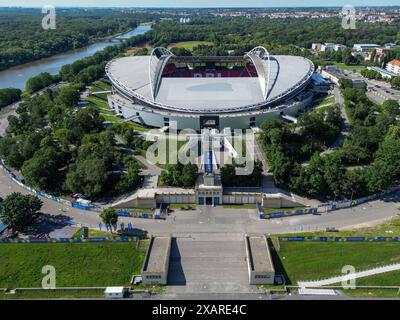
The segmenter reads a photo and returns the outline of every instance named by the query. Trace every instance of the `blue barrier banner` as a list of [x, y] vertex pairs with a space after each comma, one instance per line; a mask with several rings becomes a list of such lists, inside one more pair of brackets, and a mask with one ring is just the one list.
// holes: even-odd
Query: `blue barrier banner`
[[260, 213], [259, 216], [260, 219], [264, 219], [265, 217], [263, 213]]
[[93, 237], [95, 238], [91, 238], [87, 239], [87, 241], [92, 242], [103, 242], [107, 241], [107, 239], [103, 237]]
[[346, 237], [346, 239], [345, 237], [346, 241], [351, 242], [361, 242], [365, 241], [365, 238], [363, 237]]
[[287, 237], [287, 241], [305, 241], [305, 237]]
[[296, 210], [294, 213], [294, 215], [303, 215], [306, 213], [302, 210]]
[[283, 212], [277, 212], [269, 214], [269, 218], [279, 218], [284, 216], [286, 214]]
[[319, 237], [319, 241], [326, 242], [328, 241], [328, 238], [326, 237]]

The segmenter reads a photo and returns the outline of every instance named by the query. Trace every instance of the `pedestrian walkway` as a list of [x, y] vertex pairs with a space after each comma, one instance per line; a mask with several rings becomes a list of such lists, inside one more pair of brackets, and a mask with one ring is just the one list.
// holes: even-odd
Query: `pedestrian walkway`
[[320, 287], [328, 285], [331, 285], [343, 282], [343, 281], [347, 282], [347, 281], [356, 279], [370, 276], [384, 273], [389, 272], [400, 270], [400, 263], [396, 264], [393, 264], [357, 272], [339, 276], [328, 278], [323, 280], [311, 281], [302, 281], [297, 283], [300, 288], [311, 288]]

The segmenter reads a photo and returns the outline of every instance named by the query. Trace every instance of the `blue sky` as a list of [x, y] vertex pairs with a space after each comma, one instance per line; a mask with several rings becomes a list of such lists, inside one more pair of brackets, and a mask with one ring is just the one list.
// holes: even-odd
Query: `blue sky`
[[120, 7], [251, 7], [271, 7], [300, 6], [333, 6], [354, 5], [358, 6], [379, 5], [400, 5], [400, 0], [365, 0], [361, 1], [357, 0], [297, 0], [166, 0], [115, 0], [111, 1], [107, 0], [0, 0], [0, 6], [20, 6], [33, 7], [46, 5], [65, 6], [73, 7], [77, 6], [98, 7], [111, 7], [109, 6]]

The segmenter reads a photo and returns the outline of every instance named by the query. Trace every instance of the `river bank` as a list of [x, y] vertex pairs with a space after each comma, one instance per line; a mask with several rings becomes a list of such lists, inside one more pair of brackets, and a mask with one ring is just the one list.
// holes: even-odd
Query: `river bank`
[[0, 72], [0, 88], [5, 88], [12, 87], [24, 90], [27, 79], [42, 72], [47, 72], [53, 75], [57, 74], [63, 65], [70, 64], [80, 59], [90, 56], [107, 47], [115, 44], [114, 40], [119, 41], [138, 35], [144, 34], [151, 29], [151, 25], [143, 24], [133, 30], [111, 39], [101, 41], [82, 48], [73, 50], [46, 58], [32, 62], [13, 67]]

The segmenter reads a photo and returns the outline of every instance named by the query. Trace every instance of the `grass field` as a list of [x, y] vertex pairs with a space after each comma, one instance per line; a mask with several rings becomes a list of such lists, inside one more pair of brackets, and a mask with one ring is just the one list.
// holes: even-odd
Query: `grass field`
[[[295, 285], [300, 280], [316, 280], [339, 275], [341, 274], [342, 267], [346, 265], [352, 265], [358, 270], [363, 270], [388, 264], [400, 262], [400, 243], [375, 243], [371, 242], [359, 243], [317, 242], [287, 242], [281, 241], [279, 253], [272, 251], [275, 266], [278, 274], [284, 274], [286, 278], [287, 284]], [[390, 273], [382, 275], [382, 280], [375, 276], [370, 279], [359, 280], [358, 284], [371, 285], [400, 285], [400, 280], [399, 273]]]
[[355, 65], [346, 65], [343, 63], [338, 63], [334, 62], [333, 64], [342, 69], [347, 71], [351, 71], [360, 72], [365, 69], [365, 66]]
[[170, 204], [169, 207], [170, 209], [175, 210], [179, 210], [185, 208], [189, 208], [193, 210], [195, 210], [197, 206], [195, 205], [197, 204]]
[[[103, 237], [106, 238], [120, 238], [120, 235], [116, 234], [113, 234], [110, 232], [97, 230], [89, 229], [89, 238]], [[81, 238], [82, 231], [80, 228], [73, 236], [72, 238], [74, 239]], [[105, 227], [103, 227], [103, 229], [104, 231]]]
[[[316, 236], [339, 237], [356, 236], [371, 237], [382, 236], [389, 237], [393, 237], [400, 236], [400, 217], [396, 217], [390, 221], [374, 227], [362, 228], [354, 230], [348, 230], [336, 232], [332, 233], [333, 232], [323, 232], [325, 231], [317, 232], [296, 234], [298, 236]], [[280, 236], [285, 236], [284, 234]]]
[[4, 244], [0, 246], [0, 255], [1, 259], [0, 270], [0, 288], [31, 287], [41, 287], [41, 282], [44, 275], [41, 272], [43, 266], [48, 265], [54, 266], [56, 270], [56, 287], [101, 286], [111, 286], [128, 285], [133, 274], [139, 274], [144, 260], [145, 250], [136, 250], [136, 243], [67, 243], [27, 244]]
[[199, 45], [203, 45], [212, 46], [213, 44], [212, 42], [204, 41], [186, 41], [184, 42], [173, 43], [168, 47], [171, 48], [178, 47], [186, 49], [192, 51], [194, 47], [198, 46]]
[[110, 110], [110, 109], [106, 101], [103, 100], [95, 97], [87, 97], [85, 100], [90, 103], [94, 106], [96, 106], [102, 109]]
[[99, 290], [49, 290], [25, 291], [18, 291], [14, 294], [10, 294], [0, 293], [0, 299], [58, 299], [90, 298], [104, 298], [104, 290]]
[[114, 122], [121, 121], [122, 119], [114, 115], [102, 112], [100, 114], [102, 115], [105, 120], [105, 121]]

